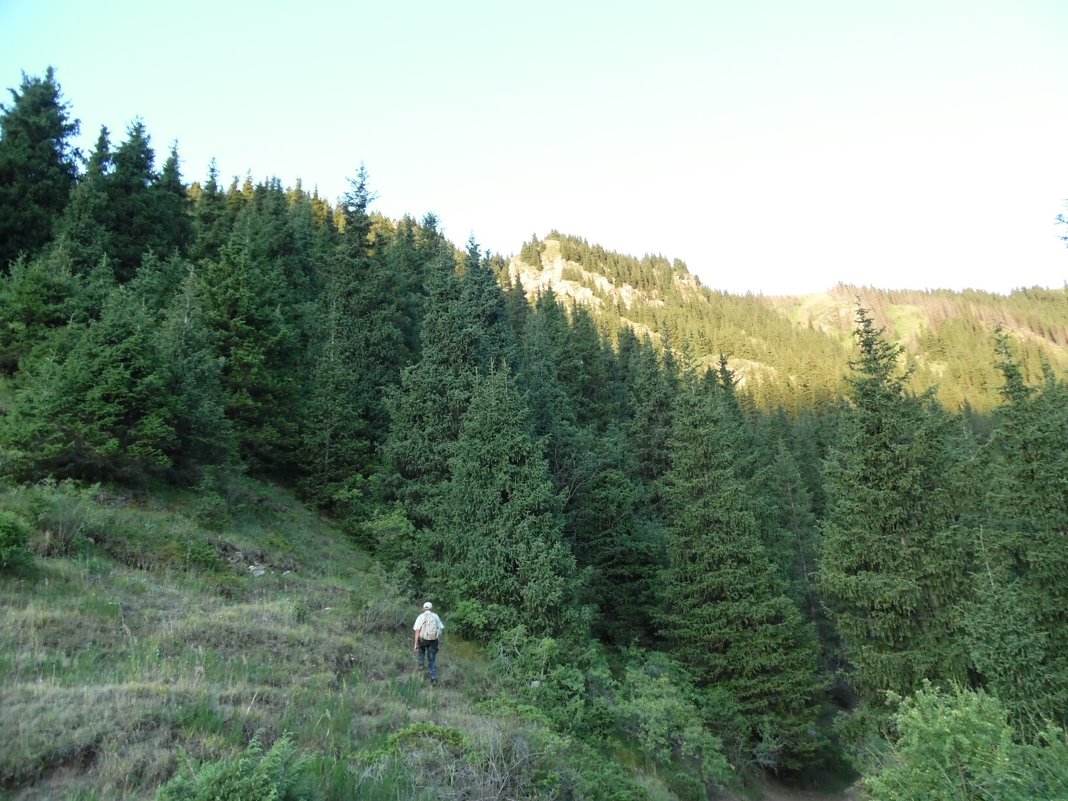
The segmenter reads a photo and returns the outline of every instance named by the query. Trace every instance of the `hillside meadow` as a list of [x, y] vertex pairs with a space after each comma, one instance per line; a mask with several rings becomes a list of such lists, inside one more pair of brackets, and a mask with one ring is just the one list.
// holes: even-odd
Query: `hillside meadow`
[[[301, 754], [311, 755], [305, 779], [321, 798], [537, 797], [536, 787], [577, 780], [572, 745], [552, 734], [538, 716], [509, 702], [499, 661], [456, 637], [443, 643], [440, 684], [432, 689], [416, 669], [409, 630], [419, 605], [398, 595], [380, 569], [325, 521], [276, 487], [243, 479], [209, 505], [193, 494], [162, 497], [50, 482], [4, 491], [0, 504], [34, 522], [33, 563], [0, 582], [0, 786], [10, 799], [153, 798], [159, 786], [176, 774], [195, 776], [204, 762], [240, 753], [253, 738], [268, 747], [286, 735]], [[658, 785], [654, 770], [644, 781]]]

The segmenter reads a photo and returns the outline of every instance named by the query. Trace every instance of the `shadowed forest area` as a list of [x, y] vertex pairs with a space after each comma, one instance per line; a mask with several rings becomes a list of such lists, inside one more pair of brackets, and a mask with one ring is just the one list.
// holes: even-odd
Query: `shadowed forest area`
[[[24, 78], [0, 114], [0, 714], [0, 792], [13, 799], [373, 798], [688, 799], [784, 794], [875, 799], [1068, 799], [1068, 383], [1068, 289], [1023, 289], [1008, 296], [840, 287], [813, 298], [738, 297], [704, 288], [680, 261], [617, 254], [557, 232], [527, 242], [513, 259], [447, 242], [434, 216], [391, 220], [375, 213], [368, 175], [361, 167], [338, 204], [273, 179], [184, 182], [175, 148], [158, 165], [147, 127], [135, 121], [120, 139], [104, 129], [87, 155], [71, 147], [77, 125], [53, 72]], [[441, 686], [431, 689], [413, 667], [410, 621], [428, 596], [445, 621]]]

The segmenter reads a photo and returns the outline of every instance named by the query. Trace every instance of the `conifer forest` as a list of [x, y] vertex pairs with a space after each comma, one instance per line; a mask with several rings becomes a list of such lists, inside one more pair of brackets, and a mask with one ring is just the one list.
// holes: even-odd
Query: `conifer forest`
[[[432, 596], [451, 636], [507, 673], [505, 694], [571, 751], [577, 779], [529, 780], [497, 798], [716, 798], [756, 776], [798, 787], [847, 786], [857, 799], [1068, 799], [1068, 289], [1029, 288], [1010, 294], [897, 291], [839, 285], [825, 296], [824, 316], [806, 315], [801, 299], [730, 296], [704, 287], [679, 260], [621, 255], [555, 230], [531, 237], [513, 257], [447, 241], [435, 217], [388, 219], [376, 213], [370, 174], [355, 164], [349, 191], [336, 203], [272, 178], [225, 178], [210, 164], [196, 181], [184, 179], [178, 150], [156, 153], [144, 122], [118, 133], [102, 129], [90, 153], [73, 148], [78, 125], [51, 69], [12, 90], [0, 113], [0, 572], [10, 613], [44, 603], [42, 570], [64, 553], [41, 545], [44, 529], [29, 500], [46, 485], [134, 500], [182, 495], [209, 506], [240, 476], [290, 492], [372, 561], [382, 582], [412, 604]], [[76, 797], [194, 798], [176, 763], [152, 782]], [[32, 785], [45, 769], [13, 768], [0, 756], [0, 796]], [[461, 794], [333, 795], [323, 781], [303, 796], [287, 784], [276, 797], [492, 797]], [[175, 551], [188, 564], [225, 555], [210, 537]], [[14, 696], [15, 654], [0, 659], [9, 702]], [[233, 757], [234, 749], [203, 747], [201, 760]], [[551, 265], [561, 266], [557, 284], [536, 282]]]

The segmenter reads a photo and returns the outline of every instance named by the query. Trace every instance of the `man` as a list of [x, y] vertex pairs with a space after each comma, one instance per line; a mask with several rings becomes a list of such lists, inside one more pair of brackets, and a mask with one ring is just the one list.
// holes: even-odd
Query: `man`
[[432, 611], [432, 603], [428, 601], [423, 604], [423, 612], [416, 618], [413, 629], [414, 635], [413, 650], [418, 653], [418, 664], [421, 672], [424, 668], [426, 662], [431, 684], [436, 686], [437, 680], [437, 665], [436, 658], [441, 635], [444, 629], [444, 625], [439, 616]]

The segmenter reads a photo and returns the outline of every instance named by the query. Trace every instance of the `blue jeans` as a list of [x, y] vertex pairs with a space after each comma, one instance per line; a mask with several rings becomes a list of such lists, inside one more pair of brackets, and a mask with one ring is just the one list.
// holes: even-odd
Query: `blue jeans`
[[420, 638], [418, 644], [418, 663], [420, 671], [424, 669], [425, 663], [429, 670], [429, 677], [432, 683], [436, 683], [437, 679], [437, 664], [436, 659], [438, 648], [438, 640], [426, 640]]

